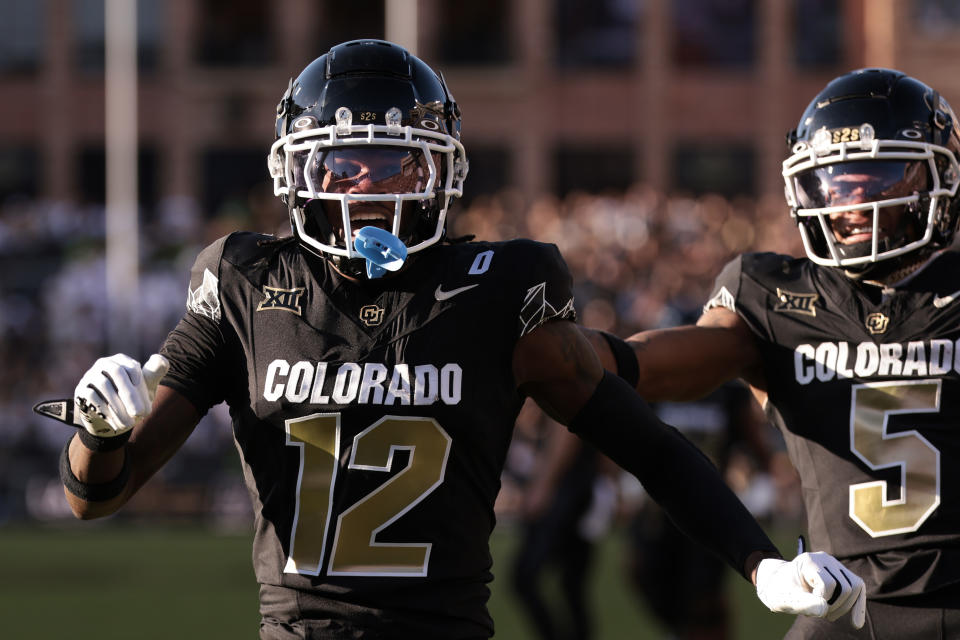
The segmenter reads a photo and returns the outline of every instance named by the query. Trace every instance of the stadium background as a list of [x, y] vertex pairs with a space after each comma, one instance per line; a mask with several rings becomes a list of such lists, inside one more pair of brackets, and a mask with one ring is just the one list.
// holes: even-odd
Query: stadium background
[[[101, 522], [78, 524], [68, 514], [56, 476], [56, 458], [67, 431], [29, 411], [38, 400], [65, 396], [96, 356], [122, 349], [142, 357], [153, 351], [182, 312], [189, 266], [199, 247], [234, 228], [288, 233], [284, 209], [271, 193], [265, 166], [275, 105], [289, 77], [334, 43], [354, 37], [392, 37], [443, 71], [465, 114], [463, 139], [472, 163], [465, 198], [453, 215], [453, 231], [491, 239], [520, 235], [558, 243], [577, 277], [577, 305], [583, 324], [625, 334], [662, 323], [665, 310], [702, 302], [715, 271], [734, 253], [755, 248], [797, 253], [799, 244], [782, 202], [783, 134], [826, 80], [855, 67], [886, 66], [902, 69], [938, 88], [956, 106], [960, 100], [960, 6], [948, 0], [486, 0], [482, 3], [435, 0], [354, 0], [348, 3], [311, 0], [138, 0], [134, 136], [125, 140], [135, 162], [136, 251], [108, 223], [108, 132], [121, 131], [121, 115], [106, 119], [106, 0], [4, 0], [0, 5], [0, 620], [0, 636], [12, 638], [199, 637], [253, 637], [257, 618], [247, 503], [224, 411], [213, 410], [175, 458], [121, 514]], [[592, 594], [603, 639], [663, 637], [625, 581], [620, 520], [603, 538]], [[788, 555], [801, 525], [792, 475], [783, 470], [764, 486], [746, 461], [729, 477]], [[529, 637], [503, 576], [515, 539], [516, 493], [508, 476], [499, 505], [493, 609], [500, 639]], [[738, 639], [778, 638], [790, 619], [765, 612], [744, 581], [732, 577]], [[126, 289], [108, 281], [105, 255], [108, 244], [138, 258]], [[511, 464], [524, 465], [521, 450]]]

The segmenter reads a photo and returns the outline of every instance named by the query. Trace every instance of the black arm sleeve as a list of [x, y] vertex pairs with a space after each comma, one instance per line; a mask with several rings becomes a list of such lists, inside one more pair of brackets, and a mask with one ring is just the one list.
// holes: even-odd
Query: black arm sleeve
[[762, 551], [769, 556], [779, 556], [777, 549], [750, 513], [727, 486], [713, 463], [674, 428], [661, 422], [640, 396], [621, 379], [605, 371], [603, 377], [589, 400], [570, 424], [570, 430], [599, 449], [624, 469], [636, 476], [653, 499], [661, 505], [675, 524], [697, 543], [715, 553], [749, 580], [745, 562], [752, 553]]

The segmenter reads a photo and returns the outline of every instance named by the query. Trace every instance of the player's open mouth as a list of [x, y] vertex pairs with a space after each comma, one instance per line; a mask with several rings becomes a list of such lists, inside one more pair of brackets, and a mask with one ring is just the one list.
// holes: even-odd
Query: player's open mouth
[[864, 229], [854, 229], [842, 234], [843, 241], [850, 244], [870, 241], [872, 237], [872, 228], [868, 228]]
[[[855, 244], [863, 242], [868, 242], [872, 240], [874, 230], [871, 224], [859, 225], [837, 225], [835, 222], [835, 231], [840, 240], [843, 244]], [[877, 229], [878, 239], [883, 239], [887, 235], [886, 231], [882, 226]]]
[[375, 211], [362, 211], [364, 212], [351, 213], [350, 222], [353, 237], [355, 237], [359, 230], [367, 226], [372, 226], [392, 232], [392, 214], [387, 214]]

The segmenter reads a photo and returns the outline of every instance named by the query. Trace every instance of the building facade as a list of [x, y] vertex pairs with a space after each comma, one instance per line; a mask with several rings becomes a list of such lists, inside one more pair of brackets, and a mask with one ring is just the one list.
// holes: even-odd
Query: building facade
[[[472, 160], [466, 197], [507, 187], [526, 193], [621, 190], [641, 181], [664, 191], [778, 196], [783, 190], [778, 168], [785, 154], [784, 137], [809, 100], [830, 78], [863, 65], [897, 67], [934, 85], [953, 103], [960, 101], [960, 77], [954, 63], [960, 56], [960, 8], [946, 0], [499, 0], [465, 3], [440, 0], [402, 0], [416, 5], [416, 52], [444, 74], [465, 114], [463, 140]], [[265, 157], [273, 138], [272, 115], [289, 78], [335, 42], [357, 37], [385, 37], [391, 0], [355, 0], [349, 3], [296, 0], [138, 0], [139, 71], [138, 100], [140, 199], [148, 211], [167, 195], [193, 197], [208, 215], [267, 183]], [[0, 126], [0, 198], [19, 197], [95, 204], [104, 200], [104, 20], [104, 0], [5, 0], [0, 16]]]

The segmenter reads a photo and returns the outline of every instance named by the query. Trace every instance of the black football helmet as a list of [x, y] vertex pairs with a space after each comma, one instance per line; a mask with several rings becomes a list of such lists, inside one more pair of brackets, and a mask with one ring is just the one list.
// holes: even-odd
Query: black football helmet
[[853, 277], [877, 272], [881, 261], [892, 271], [905, 255], [945, 247], [952, 241], [958, 221], [958, 185], [960, 181], [960, 130], [952, 108], [934, 89], [902, 72], [886, 69], [861, 69], [833, 79], [805, 110], [796, 129], [787, 134], [790, 155], [783, 163], [786, 197], [809, 259], [819, 264], [842, 268]]
[[400, 46], [386, 41], [368, 39], [341, 43], [309, 64], [288, 87], [277, 108], [276, 139], [270, 150], [268, 166], [276, 194], [287, 204], [293, 232], [305, 249], [333, 261], [339, 270], [354, 277], [364, 274], [364, 262], [351, 240], [362, 226], [376, 226], [398, 236], [411, 254], [437, 243], [444, 236], [446, 213], [453, 199], [462, 195], [462, 186], [469, 167], [460, 140], [460, 111], [441, 75]]

